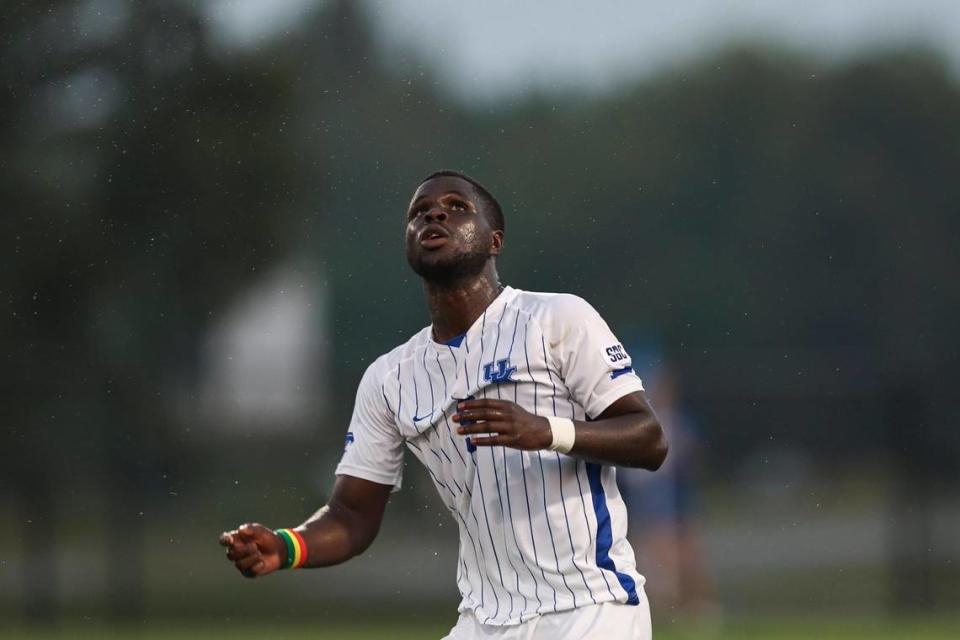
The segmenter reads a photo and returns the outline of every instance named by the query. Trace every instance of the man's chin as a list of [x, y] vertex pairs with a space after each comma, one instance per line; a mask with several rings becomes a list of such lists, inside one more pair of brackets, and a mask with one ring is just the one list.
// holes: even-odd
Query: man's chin
[[411, 268], [428, 283], [447, 287], [454, 286], [480, 274], [489, 258], [487, 255], [473, 254], [465, 255], [461, 254], [452, 257], [444, 256], [421, 255], [409, 261]]

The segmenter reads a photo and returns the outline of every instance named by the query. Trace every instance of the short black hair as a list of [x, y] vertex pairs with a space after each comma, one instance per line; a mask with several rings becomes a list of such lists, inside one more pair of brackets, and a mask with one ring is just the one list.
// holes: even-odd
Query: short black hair
[[503, 212], [500, 204], [494, 196], [480, 183], [475, 179], [461, 172], [450, 170], [440, 170], [429, 175], [418, 184], [418, 187], [424, 183], [436, 177], [455, 177], [463, 180], [471, 184], [485, 214], [495, 230], [499, 230], [505, 233], [505, 221]]

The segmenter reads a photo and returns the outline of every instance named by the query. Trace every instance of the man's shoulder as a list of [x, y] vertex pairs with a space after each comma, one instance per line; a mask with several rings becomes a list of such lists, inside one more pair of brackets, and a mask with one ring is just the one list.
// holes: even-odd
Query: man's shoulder
[[559, 292], [542, 292], [518, 290], [512, 302], [520, 309], [542, 322], [551, 323], [558, 319], [576, 318], [580, 314], [593, 311], [593, 307], [583, 298], [575, 294]]

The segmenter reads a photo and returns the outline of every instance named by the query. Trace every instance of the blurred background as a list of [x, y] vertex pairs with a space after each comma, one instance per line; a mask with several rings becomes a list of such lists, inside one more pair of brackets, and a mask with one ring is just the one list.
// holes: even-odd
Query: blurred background
[[0, 468], [0, 637], [439, 637], [456, 621], [456, 530], [413, 458], [371, 551], [342, 567], [245, 581], [223, 557], [216, 535], [246, 520], [293, 527], [326, 501], [360, 375], [367, 364], [429, 322], [418, 281], [402, 259], [402, 213], [418, 180], [440, 167], [464, 170], [486, 184], [504, 205], [509, 223], [500, 275], [518, 289], [576, 292], [596, 306], [630, 350], [675, 446], [660, 474], [622, 473], [640, 571], [648, 576], [657, 638], [858, 637], [948, 638], [960, 630], [960, 441], [955, 404], [960, 346], [960, 4], [951, 1], [659, 2], [454, 3], [293, 0], [40, 0], [5, 4], [0, 15], [0, 142], [2, 386]]

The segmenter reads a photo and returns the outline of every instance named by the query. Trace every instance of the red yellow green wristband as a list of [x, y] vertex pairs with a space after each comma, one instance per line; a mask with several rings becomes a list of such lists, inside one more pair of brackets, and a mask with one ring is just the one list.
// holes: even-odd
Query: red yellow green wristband
[[286, 545], [286, 557], [281, 565], [281, 569], [290, 568], [299, 568], [303, 566], [307, 557], [307, 551], [305, 543], [300, 533], [290, 529], [283, 528], [275, 530], [275, 534], [279, 535]]

